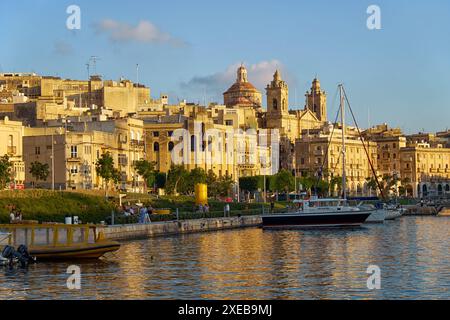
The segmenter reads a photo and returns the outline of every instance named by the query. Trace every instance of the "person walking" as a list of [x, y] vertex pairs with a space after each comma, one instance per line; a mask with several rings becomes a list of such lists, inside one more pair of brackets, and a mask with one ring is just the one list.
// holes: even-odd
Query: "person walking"
[[228, 203], [225, 205], [225, 217], [229, 217], [230, 215], [230, 207]]

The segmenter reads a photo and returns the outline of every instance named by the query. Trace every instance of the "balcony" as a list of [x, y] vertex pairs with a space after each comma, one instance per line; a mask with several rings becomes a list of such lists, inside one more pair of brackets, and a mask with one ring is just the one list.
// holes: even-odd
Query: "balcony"
[[130, 147], [135, 148], [144, 148], [145, 144], [146, 143], [142, 140], [130, 140]]
[[67, 162], [81, 162], [81, 158], [77, 156], [72, 156], [68, 158], [67, 157]]
[[16, 154], [17, 152], [17, 147], [15, 146], [8, 146], [7, 149], [7, 154], [11, 156]]

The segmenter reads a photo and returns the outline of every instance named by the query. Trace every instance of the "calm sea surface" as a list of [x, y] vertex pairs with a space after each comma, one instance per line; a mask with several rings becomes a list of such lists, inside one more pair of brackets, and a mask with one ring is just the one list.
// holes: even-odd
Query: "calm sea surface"
[[[79, 264], [82, 273], [81, 290], [68, 290], [66, 286], [68, 263], [38, 264], [30, 267], [28, 271], [10, 271], [0, 267], [0, 299], [362, 299], [450, 299], [450, 219], [433, 217], [404, 217], [397, 221], [387, 222], [383, 225], [369, 225], [355, 230], [267, 231], [257, 228], [169, 237], [129, 242], [125, 242], [115, 258]], [[381, 290], [367, 290], [368, 265], [378, 265], [381, 270]]]

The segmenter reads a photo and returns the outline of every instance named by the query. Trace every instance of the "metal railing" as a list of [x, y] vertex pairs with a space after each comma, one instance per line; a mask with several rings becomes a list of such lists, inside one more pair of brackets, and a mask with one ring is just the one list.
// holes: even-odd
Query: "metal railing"
[[0, 225], [0, 233], [5, 233], [10, 234], [8, 242], [9, 245], [25, 245], [30, 247], [37, 246], [65, 246], [95, 243], [97, 237], [95, 225], [76, 225], [54, 224], [10, 224], [6, 225]]

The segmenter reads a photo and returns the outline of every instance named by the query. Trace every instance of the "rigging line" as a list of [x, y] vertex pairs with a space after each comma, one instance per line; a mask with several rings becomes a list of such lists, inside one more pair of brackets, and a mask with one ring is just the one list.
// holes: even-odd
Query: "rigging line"
[[[336, 106], [336, 102], [339, 91], [339, 89], [338, 91], [339, 87], [337, 87], [335, 93], [333, 97], [331, 108], [331, 111], [333, 111], [335, 106]], [[336, 119], [335, 123], [337, 121]], [[339, 111], [339, 108], [338, 109]]]
[[360, 130], [357, 122], [350, 104], [345, 90], [343, 86], [342, 88], [343, 88], [344, 97], [346, 101], [353, 119], [357, 129], [359, 135], [363, 146], [367, 157], [373, 174], [375, 178], [377, 185], [381, 193], [382, 199], [386, 200], [384, 193], [382, 189], [374, 168], [368, 151], [366, 147], [365, 142]]
[[[328, 153], [330, 145], [331, 145], [335, 129], [335, 125], [334, 124], [336, 124], [338, 120], [340, 112], [340, 108], [339, 110], [338, 108], [335, 120], [333, 124], [333, 127], [326, 149], [326, 153], [320, 168], [319, 170], [323, 173], [323, 168], [328, 158]], [[322, 175], [318, 175], [317, 178], [314, 188], [315, 188], [316, 195], [317, 197], [317, 187], [319, 182]]]

